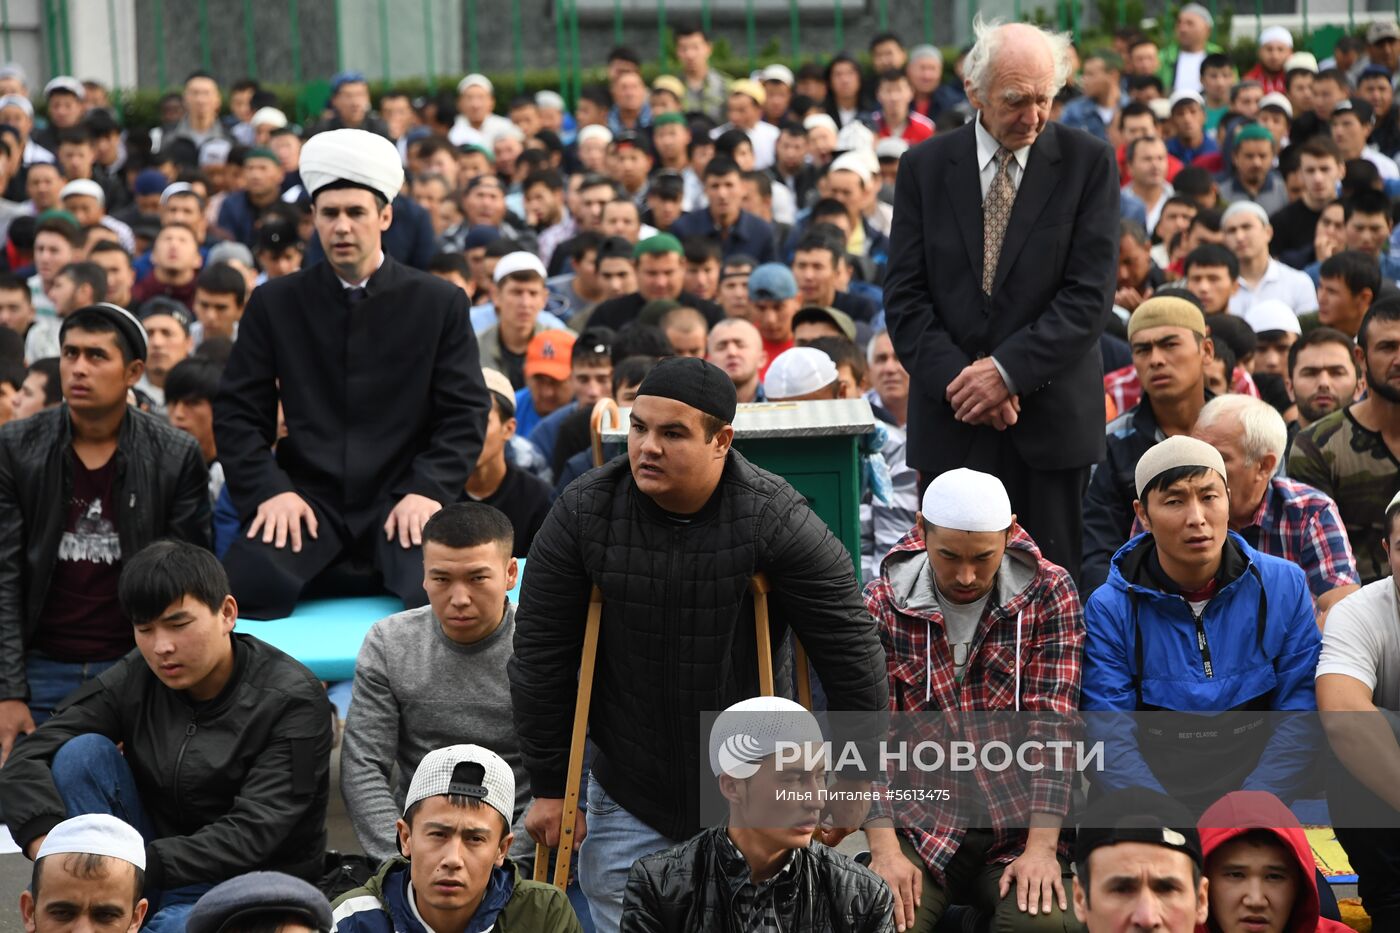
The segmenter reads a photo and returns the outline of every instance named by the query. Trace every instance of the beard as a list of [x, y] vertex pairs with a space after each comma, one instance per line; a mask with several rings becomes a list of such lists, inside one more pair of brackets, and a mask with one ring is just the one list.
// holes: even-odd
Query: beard
[[1341, 400], [1334, 396], [1330, 399], [1334, 404], [1329, 408], [1324, 409], [1315, 407], [1307, 401], [1300, 399], [1296, 401], [1297, 407], [1300, 417], [1310, 425], [1343, 406]]
[[1366, 379], [1367, 389], [1390, 403], [1400, 405], [1400, 390], [1390, 385], [1386, 382], [1373, 371], [1368, 357], [1366, 367]]

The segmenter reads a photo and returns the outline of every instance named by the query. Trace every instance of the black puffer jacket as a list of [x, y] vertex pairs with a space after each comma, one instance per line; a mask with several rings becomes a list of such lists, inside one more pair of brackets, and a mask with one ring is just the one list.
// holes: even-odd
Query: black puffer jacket
[[700, 735], [700, 716], [759, 694], [753, 609], [748, 587], [753, 573], [765, 571], [773, 590], [769, 600], [775, 647], [789, 624], [804, 644], [834, 710], [888, 710], [888, 688], [883, 649], [874, 623], [863, 606], [847, 551], [788, 483], [731, 451], [718, 489], [702, 511], [682, 522], [670, 516], [636, 488], [625, 455], [575, 480], [556, 501], [534, 541], [516, 619], [515, 652], [509, 666], [515, 722], [535, 796], [562, 797], [590, 586], [599, 585], [603, 595], [602, 622], [591, 708], [590, 735], [598, 750], [592, 772], [622, 807], [671, 839], [685, 839], [699, 831], [699, 777], [707, 737]]
[[[72, 483], [71, 458], [71, 421], [66, 404], [0, 427], [0, 699], [28, 699], [24, 656], [38, 625], [63, 532]], [[210, 548], [212, 531], [207, 469], [197, 442], [190, 435], [169, 426], [160, 418], [128, 407], [118, 438], [113, 496], [118, 509], [116, 521], [123, 558], [131, 557], [148, 544], [167, 536]]]
[[331, 708], [324, 689], [309, 670], [288, 655], [252, 636], [234, 634], [235, 669], [223, 691], [211, 701], [194, 706], [185, 694], [162, 684], [137, 650], [72, 694], [51, 720], [20, 741], [0, 773], [0, 801], [16, 840], [23, 846], [48, 832], [68, 815], [50, 774], [53, 757], [71, 737], [93, 732], [121, 744], [157, 839], [147, 845], [147, 890], [221, 881], [252, 870], [276, 870], [318, 881], [325, 850], [325, 820], [329, 794], [329, 755], [332, 747]]
[[[620, 933], [686, 933], [700, 930], [709, 933], [736, 933], [744, 928], [732, 913], [733, 889], [725, 872], [720, 847], [727, 845], [724, 826], [704, 831], [683, 844], [638, 860], [632, 867], [626, 888]], [[776, 911], [784, 929], [806, 933], [893, 933], [892, 898], [887, 884], [867, 868], [815, 841], [808, 848], [795, 851], [790, 876], [777, 880]]]

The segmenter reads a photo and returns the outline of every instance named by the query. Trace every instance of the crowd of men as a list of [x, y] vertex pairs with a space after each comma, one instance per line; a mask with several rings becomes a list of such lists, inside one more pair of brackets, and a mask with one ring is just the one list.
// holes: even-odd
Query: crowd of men
[[[165, 931], [800, 930], [1335, 930], [1341, 915], [1290, 805], [1325, 798], [1375, 930], [1400, 929], [1400, 737], [1379, 713], [1400, 708], [1400, 235], [1391, 218], [1400, 187], [1400, 25], [1378, 20], [1321, 63], [1281, 27], [1264, 30], [1246, 73], [1215, 42], [1211, 12], [1188, 2], [1164, 42], [1124, 28], [1101, 50], [1022, 24], [985, 24], [947, 69], [940, 49], [878, 34], [865, 57], [723, 75], [699, 25], [674, 29], [676, 71], [646, 83], [635, 51], [613, 49], [602, 86], [502, 99], [480, 73], [437, 96], [373, 95], [363, 73], [334, 75], [325, 111], [298, 125], [258, 83], [191, 74], [151, 128], [124, 125], [98, 83], [0, 74], [0, 815], [35, 868], [19, 907], [29, 933], [68, 929], [78, 916], [112, 929]], [[955, 798], [903, 812], [885, 792], [902, 778], [833, 762], [783, 769], [776, 740], [822, 741], [822, 725], [790, 697], [763, 697], [753, 578], [766, 580], [781, 694], [795, 694], [794, 640], [829, 711], [1024, 712], [1038, 723], [1079, 714], [1108, 754], [1083, 803], [1079, 775], [970, 777]], [[864, 399], [875, 428], [861, 443], [858, 562], [792, 486], [736, 450], [734, 423], [744, 404], [800, 405]], [[360, 643], [353, 682], [329, 686], [236, 621], [287, 618], [302, 599], [381, 593], [404, 603]], [[586, 777], [574, 826], [563, 827], [585, 620], [600, 599]], [[1228, 744], [1125, 726], [1132, 712], [1297, 716]], [[325, 858], [331, 754], [363, 863]], [[589, 419], [605, 398], [628, 410], [626, 445], [596, 466]], [[532, 880], [537, 848], [578, 847], [563, 891]], [[721, 826], [700, 823], [700, 800], [718, 793], [728, 810]], [[856, 860], [834, 848], [859, 829], [870, 851]]]

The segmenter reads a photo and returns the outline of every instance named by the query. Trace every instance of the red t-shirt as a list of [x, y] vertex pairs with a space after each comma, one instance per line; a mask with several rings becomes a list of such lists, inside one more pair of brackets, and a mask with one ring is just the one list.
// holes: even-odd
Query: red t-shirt
[[759, 371], [759, 377], [761, 381], [766, 374], [768, 367], [781, 353], [794, 346], [794, 342], [791, 338], [782, 342], [771, 342], [766, 338], [762, 338], [763, 347], [767, 356], [766, 361]]
[[73, 483], [64, 526], [33, 648], [63, 662], [105, 661], [123, 657], [134, 645], [132, 628], [123, 618], [116, 593], [122, 557], [116, 522], [117, 506], [111, 497], [116, 471], [115, 456], [102, 466], [90, 471], [70, 450], [70, 466]]

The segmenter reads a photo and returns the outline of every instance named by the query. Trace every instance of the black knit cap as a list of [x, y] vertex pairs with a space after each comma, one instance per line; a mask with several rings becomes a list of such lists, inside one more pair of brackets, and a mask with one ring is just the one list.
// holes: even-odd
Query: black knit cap
[[719, 419], [726, 424], [732, 424], [737, 405], [737, 394], [733, 383], [724, 370], [698, 357], [675, 357], [662, 360], [645, 376], [636, 393], [638, 397], [646, 395], [672, 399]]
[[1202, 845], [1193, 815], [1183, 804], [1157, 791], [1139, 787], [1132, 787], [1106, 794], [1087, 808], [1082, 815], [1076, 836], [1075, 861], [1082, 864], [1096, 848], [1131, 842], [1150, 844], [1175, 850], [1187, 855], [1198, 866], [1203, 866]]

